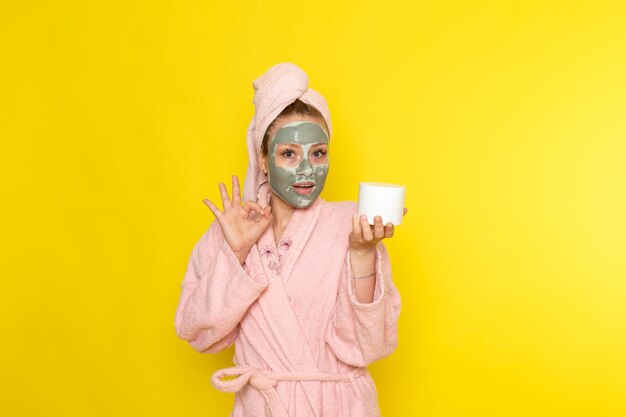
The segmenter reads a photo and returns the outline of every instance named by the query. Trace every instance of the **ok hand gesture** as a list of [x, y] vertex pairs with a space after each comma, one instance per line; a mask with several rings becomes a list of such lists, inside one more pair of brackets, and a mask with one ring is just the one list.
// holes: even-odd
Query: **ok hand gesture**
[[257, 241], [270, 223], [272, 219], [271, 210], [270, 206], [263, 208], [258, 204], [248, 200], [242, 207], [240, 189], [238, 177], [233, 175], [232, 180], [232, 202], [230, 199], [226, 187], [223, 183], [219, 183], [219, 187], [224, 210], [220, 211], [218, 207], [206, 197], [203, 201], [213, 213], [219, 223], [226, 241], [229, 246], [242, 265], [251, 248]]

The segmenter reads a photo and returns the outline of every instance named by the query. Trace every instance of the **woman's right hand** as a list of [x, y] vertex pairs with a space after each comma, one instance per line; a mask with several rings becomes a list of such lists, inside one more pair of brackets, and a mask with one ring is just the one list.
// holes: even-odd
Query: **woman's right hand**
[[232, 188], [233, 194], [231, 202], [225, 185], [220, 182], [219, 187], [224, 210], [222, 211], [210, 200], [205, 198], [203, 201], [213, 213], [219, 223], [226, 241], [234, 254], [239, 260], [241, 264], [243, 264], [250, 250], [271, 222], [272, 218], [270, 206], [263, 208], [255, 202], [249, 201], [242, 206], [239, 182], [238, 177], [234, 175], [232, 178]]

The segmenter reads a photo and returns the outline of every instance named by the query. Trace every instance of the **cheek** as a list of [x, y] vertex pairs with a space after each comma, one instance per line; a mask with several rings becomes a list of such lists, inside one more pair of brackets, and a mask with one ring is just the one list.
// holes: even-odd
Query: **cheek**
[[314, 171], [316, 176], [319, 177], [323, 177], [327, 175], [328, 169], [328, 165], [326, 164], [322, 164], [324, 165], [319, 165], [314, 167]]
[[276, 166], [270, 166], [270, 173], [275, 180], [286, 180], [290, 178], [291, 177], [296, 175], [296, 169], [292, 167], [284, 167], [278, 166], [274, 165]]
[[287, 168], [292, 167], [298, 164], [297, 158], [296, 157], [290, 158], [283, 157], [282, 155], [278, 154], [274, 156], [273, 162], [276, 167]]

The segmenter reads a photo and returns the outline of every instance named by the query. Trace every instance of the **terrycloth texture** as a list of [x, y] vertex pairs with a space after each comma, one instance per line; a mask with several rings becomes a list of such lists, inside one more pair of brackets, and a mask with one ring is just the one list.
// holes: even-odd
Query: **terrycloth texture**
[[265, 132], [273, 120], [290, 104], [298, 99], [316, 108], [323, 116], [328, 128], [329, 138], [332, 134], [332, 129], [329, 109], [326, 100], [315, 90], [308, 88], [309, 79], [305, 72], [295, 64], [289, 63], [280, 63], [270, 68], [262, 75], [253, 82], [254, 92], [253, 103], [255, 107], [255, 113], [248, 128], [246, 137], [249, 156], [249, 163], [244, 184], [243, 195], [243, 201], [258, 201], [257, 198], [261, 184], [267, 181], [267, 176], [260, 174], [258, 157]]
[[[219, 389], [225, 392], [240, 392], [248, 383], [262, 394], [266, 402], [266, 410], [269, 409], [267, 413], [272, 417], [289, 417], [289, 413], [275, 388], [278, 382], [283, 381], [310, 381], [333, 382], [350, 382], [357, 395], [362, 399], [362, 394], [356, 384], [356, 378], [360, 376], [365, 372], [365, 368], [355, 368], [355, 370], [348, 373], [340, 374], [335, 374], [316, 372], [273, 372], [260, 370], [253, 367], [243, 366], [228, 368], [215, 372], [211, 379], [213, 384]], [[223, 377], [235, 377], [237, 378], [224, 380]]]
[[[225, 241], [218, 223], [214, 221], [193, 249], [184, 280], [175, 321], [177, 334], [200, 352], [213, 353], [235, 344], [234, 368], [217, 371], [212, 380], [218, 389], [236, 393], [232, 417], [263, 417], [269, 411], [276, 417], [379, 417], [379, 411], [375, 385], [365, 366], [390, 354], [397, 347], [397, 322], [400, 311], [400, 298], [392, 280], [389, 259], [384, 245], [379, 242], [376, 255], [376, 287], [373, 303], [361, 303], [356, 299], [349, 259], [348, 236], [351, 229], [351, 216], [357, 210], [354, 202], [330, 203], [318, 198], [311, 207], [295, 211], [277, 246], [271, 225], [253, 247], [242, 268]], [[231, 381], [219, 381], [220, 375], [234, 375], [239, 377]]]

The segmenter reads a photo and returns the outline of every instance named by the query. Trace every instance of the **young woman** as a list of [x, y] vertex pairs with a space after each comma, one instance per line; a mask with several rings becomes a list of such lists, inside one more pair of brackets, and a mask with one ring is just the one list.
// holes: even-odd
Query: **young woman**
[[383, 225], [378, 215], [371, 227], [366, 216], [356, 216], [356, 204], [352, 202], [328, 202], [319, 197], [328, 173], [331, 124], [327, 103], [320, 94], [309, 88], [307, 75], [294, 64], [284, 63], [273, 66], [253, 83], [255, 111], [247, 136], [250, 161], [242, 201], [238, 177], [232, 176], [232, 198], [223, 183], [219, 184], [223, 209], [204, 199], [216, 219], [194, 247], [183, 282], [175, 323], [177, 334], [200, 352], [213, 353], [235, 344], [234, 367], [218, 371], [212, 377], [213, 386], [223, 391], [236, 393], [232, 417], [262, 416], [371, 417], [380, 416], [375, 385], [367, 369], [368, 364], [391, 354], [397, 345], [397, 322], [400, 310], [400, 298], [392, 279], [389, 258], [382, 240], [393, 236], [393, 224]]

